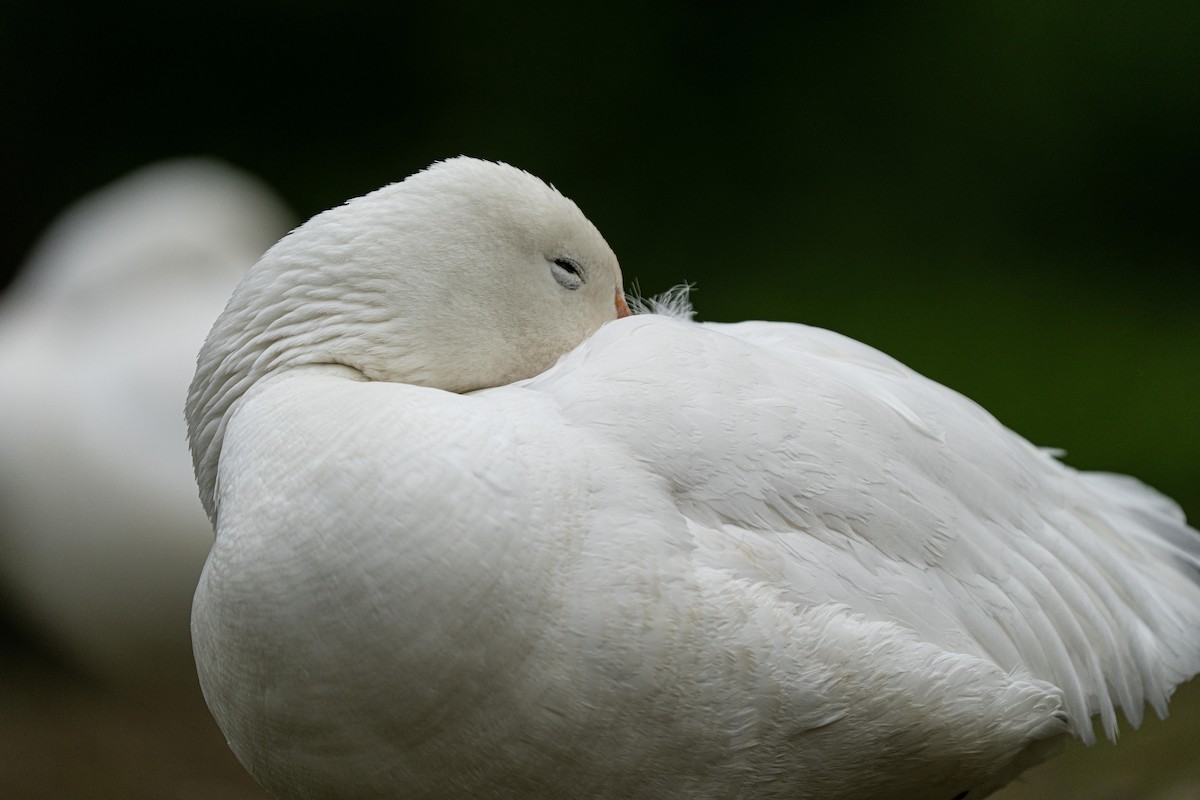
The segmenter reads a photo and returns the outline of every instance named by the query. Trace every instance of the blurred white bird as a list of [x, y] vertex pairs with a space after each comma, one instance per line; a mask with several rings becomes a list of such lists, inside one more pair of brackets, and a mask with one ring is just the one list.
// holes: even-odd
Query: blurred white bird
[[727, 798], [980, 799], [1053, 752], [1068, 734], [1090, 740], [1092, 714], [1114, 736], [1117, 707], [1136, 725], [1147, 702], [1162, 714], [1173, 687], [1200, 670], [1199, 541], [1174, 504], [1130, 478], [1074, 471], [1005, 428], [978, 406], [859, 342], [799, 324], [693, 324], [686, 313], [626, 316], [617, 259], [575, 205], [538, 179], [505, 165], [456, 158], [311, 219], [268, 252], [239, 287], [205, 343], [187, 405], [196, 479], [218, 535], [197, 592], [192, 625], [201, 684], [216, 718], [244, 765], [279, 798]]
[[77, 202], [48, 229], [0, 307], [0, 481], [0, 570], [4, 592], [34, 629], [98, 676], [118, 683], [193, 680], [187, 622], [194, 587], [212, 539], [189, 472], [181, 405], [203, 335], [246, 270], [288, 228], [288, 213], [272, 193], [254, 178], [217, 161], [189, 159], [161, 163], [141, 170]]

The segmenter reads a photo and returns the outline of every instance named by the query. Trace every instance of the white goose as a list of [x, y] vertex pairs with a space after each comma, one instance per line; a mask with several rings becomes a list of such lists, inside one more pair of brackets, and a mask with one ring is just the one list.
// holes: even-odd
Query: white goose
[[218, 535], [194, 600], [193, 633], [200, 678], [212, 711], [244, 765], [279, 798], [981, 798], [1051, 753], [1067, 734], [1090, 740], [1092, 714], [1114, 735], [1118, 706], [1136, 726], [1147, 702], [1162, 714], [1173, 687], [1200, 670], [1199, 542], [1174, 504], [1128, 477], [1074, 472], [1003, 427], [977, 405], [864, 345], [826, 331], [790, 324], [703, 325], [657, 313], [625, 317], [617, 259], [575, 205], [534, 177], [508, 166], [459, 157], [317, 216], [271, 249], [239, 287], [202, 349], [187, 408], [197, 480]]
[[187, 626], [193, 591], [212, 540], [211, 529], [196, 498], [188, 461], [178, 446], [187, 432], [179, 411], [190, 375], [189, 362], [233, 288], [270, 244], [287, 231], [287, 211], [259, 181], [222, 163], [203, 159], [180, 159], [148, 166], [76, 202], [46, 231], [0, 308], [0, 495], [0, 570], [5, 590], [36, 629], [96, 675], [113, 683], [143, 687], [148, 678], [168, 688], [196, 684]]

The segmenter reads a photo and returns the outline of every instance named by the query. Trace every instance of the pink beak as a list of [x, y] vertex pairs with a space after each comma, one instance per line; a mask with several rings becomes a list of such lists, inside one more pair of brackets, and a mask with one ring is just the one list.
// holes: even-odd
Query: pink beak
[[621, 288], [616, 289], [615, 302], [618, 319], [625, 317], [632, 316], [632, 313], [628, 306]]

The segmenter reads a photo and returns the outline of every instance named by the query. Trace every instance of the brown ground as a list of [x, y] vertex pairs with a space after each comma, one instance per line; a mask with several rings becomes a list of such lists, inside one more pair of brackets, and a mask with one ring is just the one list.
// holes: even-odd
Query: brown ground
[[1115, 747], [1103, 740], [1091, 749], [1073, 741], [1063, 755], [1031, 771], [1021, 781], [992, 796], [997, 800], [1200, 800], [1200, 678], [1178, 689], [1171, 703], [1171, 715], [1165, 720], [1160, 720], [1152, 713], [1137, 732], [1125, 725]]
[[0, 798], [23, 800], [261, 800], [268, 798], [231, 755], [200, 699], [198, 686], [194, 692], [159, 693], [151, 698], [134, 698], [91, 684], [9, 631], [0, 637]]
[[[195, 695], [135, 700], [94, 686], [43, 654], [17, 635], [0, 635], [0, 797], [27, 800], [257, 800], [266, 798], [227, 750], [220, 734]], [[1140, 731], [1125, 731], [1118, 745], [1073, 746], [1062, 756], [1030, 773], [1023, 781], [993, 796], [1000, 800], [1200, 800], [1200, 683], [1182, 687], [1172, 704], [1172, 715], [1166, 722], [1151, 718]]]

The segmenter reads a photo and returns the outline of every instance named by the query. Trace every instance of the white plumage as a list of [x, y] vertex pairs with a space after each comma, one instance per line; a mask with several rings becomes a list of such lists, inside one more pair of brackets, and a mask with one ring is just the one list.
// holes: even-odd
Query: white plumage
[[[197, 477], [218, 536], [197, 594], [193, 623], [198, 667], [210, 706], [243, 763], [279, 797], [914, 798], [981, 798], [1051, 753], [1066, 733], [1090, 740], [1093, 714], [1113, 736], [1119, 706], [1136, 725], [1147, 702], [1162, 713], [1173, 687], [1200, 670], [1199, 543], [1174, 504], [1130, 478], [1075, 472], [1006, 429], [975, 404], [866, 346], [830, 332], [790, 323], [694, 324], [684, 314], [616, 318], [621, 275], [609, 249], [572, 203], [533, 177], [507, 166], [457, 158], [313, 219], [267, 254], [236, 293], [202, 351], [188, 407]], [[584, 285], [571, 289], [554, 271], [563, 259], [579, 268]]]
[[235, 285], [266, 248], [287, 230], [287, 212], [268, 190], [251, 177], [215, 161], [188, 159], [160, 163], [138, 171], [74, 204], [46, 231], [0, 308], [0, 475], [0, 571], [8, 594], [35, 629], [94, 673], [114, 682], [144, 689], [147, 681], [194, 685], [187, 624], [194, 587], [212, 540], [181, 445], [186, 431], [180, 411], [195, 351]]

